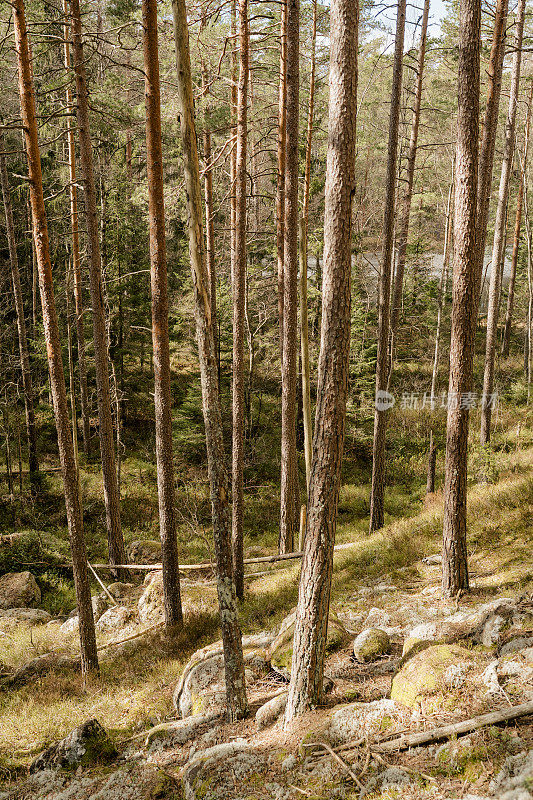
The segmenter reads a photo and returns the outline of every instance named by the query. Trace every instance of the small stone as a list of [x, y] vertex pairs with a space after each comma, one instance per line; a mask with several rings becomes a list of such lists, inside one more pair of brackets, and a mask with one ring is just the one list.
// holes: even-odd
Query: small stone
[[384, 631], [378, 628], [370, 628], [361, 632], [356, 638], [353, 645], [353, 653], [356, 660], [360, 662], [367, 662], [374, 661], [391, 652], [391, 643], [388, 634]]
[[438, 554], [434, 554], [423, 558], [422, 562], [427, 565], [438, 565], [442, 563], [442, 555]]

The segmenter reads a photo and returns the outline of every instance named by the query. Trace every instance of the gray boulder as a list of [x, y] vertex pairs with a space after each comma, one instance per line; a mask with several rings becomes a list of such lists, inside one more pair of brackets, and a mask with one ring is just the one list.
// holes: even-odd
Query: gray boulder
[[104, 612], [96, 624], [96, 628], [97, 632], [106, 632], [120, 629], [126, 626], [133, 618], [133, 614], [131, 610], [124, 606], [115, 606]]
[[41, 591], [33, 575], [28, 571], [16, 573], [6, 573], [0, 577], [0, 609], [19, 608], [37, 606], [41, 601]]
[[268, 701], [261, 706], [256, 713], [255, 719], [258, 730], [262, 730], [275, 722], [285, 710], [288, 696], [288, 691], [284, 690]]
[[41, 753], [30, 765], [30, 773], [46, 770], [64, 768], [70, 769], [100, 763], [108, 763], [116, 757], [117, 753], [115, 747], [104, 729], [96, 719], [90, 719], [78, 726], [62, 740]]
[[156, 564], [161, 562], [161, 542], [156, 540], [135, 540], [127, 547], [126, 551], [129, 563], [136, 564]]
[[510, 757], [506, 760], [503, 768], [489, 786], [490, 793], [499, 800], [531, 800], [533, 797], [533, 749], [528, 752], [523, 752]]
[[146, 587], [139, 598], [137, 607], [140, 620], [144, 623], [155, 623], [163, 619], [164, 615], [163, 590], [163, 583], [162, 572], [158, 572], [150, 573], [145, 580]]
[[360, 662], [369, 662], [374, 661], [391, 652], [391, 644], [389, 635], [383, 630], [379, 628], [369, 628], [362, 631], [356, 638], [353, 645], [353, 653], [356, 660]]
[[50, 614], [42, 609], [30, 608], [8, 608], [0, 611], [0, 624], [4, 624], [5, 622], [24, 623], [30, 626], [47, 623], [52, 619]]
[[[185, 667], [174, 692], [173, 703], [181, 718], [224, 712], [226, 702], [226, 697], [223, 650], [221, 641], [195, 652]], [[265, 652], [272, 640], [271, 636], [260, 635], [243, 637], [243, 656], [248, 675], [257, 673], [266, 675], [268, 671], [267, 656]]]
[[244, 739], [237, 739], [229, 743], [220, 744], [194, 754], [185, 767], [182, 773], [182, 783], [185, 800], [234, 800], [238, 797], [250, 797], [246, 784], [250, 782], [256, 783], [258, 775], [265, 775], [268, 770], [268, 761], [264, 754], [251, 748]]

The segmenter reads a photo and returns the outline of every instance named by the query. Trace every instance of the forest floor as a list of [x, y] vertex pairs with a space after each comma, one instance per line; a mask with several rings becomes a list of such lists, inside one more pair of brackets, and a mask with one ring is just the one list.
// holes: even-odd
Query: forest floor
[[[315, 737], [340, 706], [359, 703], [377, 709], [380, 730], [417, 730], [527, 700], [527, 686], [508, 680], [495, 701], [469, 681], [440, 705], [427, 702], [411, 713], [389, 709], [391, 682], [400, 665], [402, 645], [414, 625], [431, 624], [455, 613], [468, 614], [499, 598], [528, 599], [533, 591], [533, 426], [518, 363], [501, 367], [508, 394], [495, 415], [492, 447], [476, 445], [479, 414], [473, 411], [469, 467], [469, 513], [468, 540], [472, 592], [451, 604], [440, 600], [440, 564], [422, 561], [441, 552], [442, 495], [425, 496], [428, 431], [433, 430], [439, 447], [437, 485], [442, 487], [445, 412], [398, 403], [392, 411], [388, 435], [386, 527], [376, 534], [368, 535], [369, 491], [372, 444], [372, 409], [368, 402], [352, 401], [348, 409], [344, 465], [337, 526], [337, 544], [352, 543], [335, 554], [331, 610], [349, 633], [329, 655], [326, 672], [333, 682], [324, 704], [288, 733], [275, 723], [258, 732], [253, 714], [235, 725], [207, 722], [187, 744], [144, 743], [151, 728], [177, 718], [172, 694], [192, 654], [219, 639], [217, 600], [212, 576], [190, 574], [181, 581], [186, 626], [178, 636], [168, 640], [161, 630], [161, 599], [152, 577], [133, 573], [131, 587], [122, 587], [117, 596], [122, 616], [117, 626], [97, 631], [102, 675], [84, 682], [71, 664], [56, 662], [18, 685], [8, 685], [15, 671], [48, 653], [74, 658], [79, 647], [75, 628], [68, 632], [68, 617], [75, 606], [63, 502], [52, 416], [44, 404], [37, 410], [44, 470], [41, 496], [34, 502], [19, 492], [15, 473], [14, 497], [1, 497], [0, 520], [0, 540], [0, 573], [30, 569], [37, 578], [50, 623], [31, 626], [0, 618], [0, 761], [0, 800], [43, 798], [47, 800], [152, 800], [182, 796], [182, 774], [197, 750], [243, 739], [259, 760], [251, 762], [253, 780], [246, 790], [236, 784], [238, 771], [185, 796], [224, 798], [356, 798], [361, 791], [334, 760], [324, 754], [304, 757], [300, 743], [310, 731]], [[512, 754], [533, 748], [531, 716], [502, 728], [489, 728], [465, 738], [468, 747], [451, 752], [432, 746], [386, 756], [386, 761], [406, 768], [400, 774], [413, 779], [389, 786], [371, 785], [384, 766], [373, 758], [356, 768], [373, 799], [486, 796], [490, 782]], [[173, 395], [180, 554], [185, 564], [212, 560], [209, 495], [205, 472], [205, 449], [197, 374], [185, 364], [174, 364]], [[257, 387], [252, 416], [256, 426], [248, 441], [245, 474], [245, 544], [247, 556], [271, 555], [276, 551], [279, 513], [279, 386], [265, 382]], [[132, 377], [123, 441], [121, 508], [126, 545], [158, 539], [157, 494], [149, 375]], [[99, 719], [121, 754], [117, 764], [70, 776], [61, 772], [51, 785], [27, 776], [30, 763], [44, 749], [90, 718]], [[297, 603], [298, 561], [266, 567], [251, 564], [250, 571], [266, 574], [247, 578], [240, 616], [244, 636], [273, 635]], [[92, 563], [106, 562], [105, 514], [99, 465], [94, 459], [81, 458], [81, 480], [88, 554]], [[371, 664], [358, 664], [351, 653], [355, 635], [370, 624], [390, 630], [391, 652]], [[428, 383], [428, 366], [421, 360], [402, 364], [397, 376], [399, 399], [406, 391], [421, 398]], [[248, 688], [252, 712], [285, 685], [276, 673], [257, 674]], [[489, 667], [496, 651], [469, 641], [479, 669]], [[230, 433], [228, 381], [222, 396], [226, 434]], [[139, 598], [150, 595], [141, 617]], [[95, 596], [102, 590], [93, 582]]]
[[[524, 597], [533, 590], [533, 447], [520, 447], [498, 454], [499, 481], [491, 485], [472, 485], [469, 498], [469, 541], [472, 593], [451, 605], [439, 599], [440, 565], [424, 563], [423, 558], [439, 552], [442, 521], [442, 498], [436, 494], [419, 513], [391, 522], [383, 531], [370, 536], [350, 518], [361, 495], [358, 487], [347, 485], [342, 490], [337, 541], [354, 543], [335, 555], [331, 611], [356, 635], [370, 611], [374, 623], [401, 630], [455, 611], [469, 610], [498, 597]], [[7, 786], [22, 779], [30, 762], [43, 749], [92, 716], [106, 728], [122, 753], [132, 753], [130, 739], [177, 715], [171, 699], [181, 672], [192, 652], [218, 639], [215, 585], [209, 580], [196, 578], [182, 581], [186, 628], [175, 641], [168, 642], [158, 629], [118, 648], [105, 646], [151, 627], [134, 616], [142, 586], [138, 582], [120, 600], [132, 613], [121, 629], [99, 633], [98, 641], [102, 657], [102, 675], [84, 685], [78, 673], [60, 666], [23, 685], [0, 693], [0, 768]], [[473, 787], [481, 794], [521, 738], [521, 748], [533, 748], [533, 730], [530, 717], [507, 728], [504, 735], [492, 728], [469, 737], [469, 749], [454, 759], [431, 747], [388, 757], [389, 764], [399, 764], [419, 777], [401, 789], [384, 789], [368, 795], [375, 798], [462, 797]], [[253, 718], [202, 732], [204, 747], [241, 737], [260, 750], [295, 756], [307, 729], [321, 730], [321, 715], [346, 702], [379, 702], [390, 695], [391, 676], [398, 665], [402, 645], [393, 640], [392, 653], [375, 665], [355, 663], [349, 641], [329, 658], [327, 671], [335, 684], [325, 706], [288, 735], [278, 725], [258, 734]], [[273, 567], [265, 575], [248, 580], [241, 616], [244, 635], [274, 630], [296, 603], [298, 563]], [[51, 652], [73, 655], [77, 652], [77, 633], [66, 634], [60, 629], [65, 616], [39, 627], [1, 625], [0, 659], [7, 674], [39, 655]], [[342, 769], [331, 764], [321, 777], [312, 772], [312, 779], [290, 790], [274, 768], [270, 778], [289, 792], [286, 797], [331, 797], [334, 787], [343, 786], [344, 796], [354, 797]], [[177, 775], [190, 756], [190, 747], [139, 750], [135, 745], [134, 752], [166, 774]], [[250, 699], [253, 711], [281, 687], [270, 677], [255, 684]], [[449, 717], [450, 708], [427, 705], [416, 728], [440, 724]], [[463, 696], [460, 709], [463, 719], [493, 707]], [[270, 547], [254, 545], [253, 554], [271, 552]], [[508, 691], [497, 707], [516, 701]], [[264, 797], [256, 786], [257, 794], [233, 794], [237, 797]], [[368, 778], [375, 774], [376, 764], [369, 767]], [[390, 724], [397, 728], [401, 720], [395, 718]], [[487, 665], [494, 656], [484, 654]]]

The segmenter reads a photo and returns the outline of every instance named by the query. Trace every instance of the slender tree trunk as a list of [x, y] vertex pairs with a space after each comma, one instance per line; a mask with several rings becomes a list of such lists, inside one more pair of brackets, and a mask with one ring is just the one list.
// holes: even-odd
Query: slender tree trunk
[[[231, 280], [233, 280], [233, 273], [235, 264], [236, 228], [236, 162], [237, 128], [238, 65], [237, 48], [237, 21], [236, 16], [237, 0], [231, 0], [231, 80], [230, 103], [231, 137], [230, 178], [230, 240]], [[215, 332], [215, 342], [216, 340], [216, 330]]]
[[0, 131], [0, 176], [6, 223], [6, 235], [8, 243], [12, 283], [16, 315], [21, 370], [24, 394], [25, 412], [30, 481], [31, 485], [35, 488], [39, 469], [33, 389], [28, 346], [22, 293], [11, 202], [11, 196], [8, 175], [4, 155], [3, 156], [4, 146], [3, 138]]
[[[213, 197], [213, 170], [211, 164], [212, 157], [210, 121], [210, 107], [206, 98], [209, 91], [209, 77], [204, 64], [202, 68], [202, 90], [204, 94], [205, 109], [204, 118], [203, 145], [204, 167], [204, 187], [206, 238], [206, 266], [209, 277], [209, 293], [212, 317], [216, 322], [217, 316], [217, 276], [215, 258], [214, 218]], [[217, 327], [215, 323], [214, 327], [215, 343], [215, 350], [218, 354]], [[220, 364], [217, 369], [220, 373]]]
[[12, 471], [11, 460], [10, 433], [9, 408], [8, 403], [7, 389], [6, 388], [5, 396], [5, 400], [3, 408], [3, 421], [5, 436], [5, 450], [6, 472], [6, 479], [8, 487], [8, 492], [12, 503], [14, 499], [14, 491]]
[[402, 84], [402, 69], [406, 8], [406, 0], [398, 0], [395, 47], [390, 116], [384, 220], [383, 225], [383, 250], [378, 292], [378, 336], [376, 374], [376, 400], [374, 424], [373, 461], [370, 509], [370, 532], [374, 531], [382, 527], [384, 523], [385, 455], [387, 416], [388, 404], [383, 402], [387, 386], [388, 368], [388, 351], [392, 260], [393, 256], [394, 226], [399, 118]]
[[172, 431], [172, 408], [170, 378], [170, 359], [168, 325], [168, 296], [165, 233], [165, 211], [163, 186], [158, 39], [157, 20], [157, 0], [143, 0], [142, 9], [145, 86], [146, 130], [151, 276], [152, 314], [152, 333], [154, 368], [154, 391], [156, 434], [156, 452], [160, 534], [162, 550], [163, 584], [166, 627], [169, 631], [183, 623], [180, 589], [178, 551], [177, 543]]
[[300, 327], [301, 349], [302, 379], [302, 395], [305, 463], [306, 469], [306, 491], [309, 491], [312, 455], [312, 425], [310, 391], [309, 337], [308, 324], [308, 302], [307, 281], [308, 259], [308, 216], [311, 174], [311, 158], [314, 106], [315, 78], [315, 62], [317, 19], [317, 0], [313, 1], [313, 20], [311, 50], [311, 68], [309, 94], [308, 117], [302, 211], [300, 219]]
[[440, 356], [440, 348], [443, 312], [446, 298], [446, 292], [448, 280], [448, 266], [451, 249], [450, 245], [451, 239], [452, 208], [454, 192], [454, 182], [452, 177], [452, 182], [449, 189], [445, 225], [445, 235], [442, 270], [438, 291], [437, 319], [435, 339], [434, 358], [433, 364], [430, 397], [432, 410], [434, 404]]
[[508, 114], [506, 123], [504, 149], [495, 224], [489, 291], [484, 378], [481, 414], [481, 424], [480, 439], [482, 446], [490, 441], [491, 430], [492, 398], [494, 387], [494, 380], [496, 345], [503, 270], [504, 246], [509, 185], [515, 142], [516, 114], [519, 88], [525, 8], [525, 0], [519, 0], [517, 13], [515, 47], [513, 61]]
[[349, 371], [352, 204], [355, 187], [355, 160], [358, 18], [358, 3], [351, 0], [331, 0], [331, 32], [329, 121], [325, 200], [324, 242], [323, 318], [318, 377], [317, 403], [307, 526], [301, 570], [289, 692], [285, 718], [286, 724], [319, 702], [322, 694], [337, 510], [339, 493]]
[[213, 327], [208, 291], [209, 281], [204, 259], [201, 193], [190, 62], [187, 14], [184, 0], [172, 0], [178, 83], [178, 102], [185, 176], [189, 231], [189, 250], [195, 300], [195, 310], [208, 464], [213, 518], [213, 529], [217, 570], [217, 584], [224, 655], [228, 714], [233, 719], [247, 715], [247, 705], [241, 635], [237, 611], [232, 562], [230, 512], [228, 502], [228, 483], [225, 465], [222, 423], [218, 392], [217, 369]]
[[[92, 145], [90, 136], [88, 98], [79, 0], [70, 0], [72, 25], [73, 63], [76, 81], [78, 134], [80, 147], [80, 161], [84, 187], [91, 303], [93, 322], [93, 334], [98, 405], [99, 431], [110, 565], [125, 564], [125, 554], [120, 517], [120, 503], [115, 458], [115, 447], [111, 405], [106, 325], [103, 294], [101, 255], [99, 237]], [[114, 574], [119, 578], [123, 577], [123, 571], [115, 569]]]
[[411, 205], [413, 190], [422, 94], [425, 56], [430, 0], [424, 0], [424, 7], [422, 19], [418, 59], [416, 83], [411, 131], [407, 161], [406, 188], [402, 200], [399, 215], [397, 245], [398, 251], [391, 312], [391, 370], [393, 359], [394, 337], [396, 332], [400, 316], [402, 301], [404, 271], [406, 258]]
[[233, 427], [232, 450], [232, 545], [234, 578], [237, 597], [242, 600], [244, 593], [244, 575], [243, 518], [244, 508], [243, 485], [244, 447], [244, 337], [247, 255], [246, 240], [247, 212], [246, 208], [247, 178], [246, 160], [247, 154], [247, 116], [249, 67], [248, 16], [247, 0], [239, 0], [239, 40], [240, 58], [237, 103], [236, 195], [235, 258], [233, 276], [233, 330], [232, 411]]
[[468, 404], [461, 401], [472, 389], [472, 381], [475, 326], [471, 323], [477, 309], [476, 282], [477, 278], [476, 219], [478, 184], [478, 158], [481, 0], [461, 0], [460, 8], [457, 147], [456, 151], [454, 237], [453, 293], [451, 338], [444, 496], [443, 553], [442, 587], [445, 596], [452, 596], [469, 589], [466, 535], [468, 426], [469, 418]]
[[98, 661], [89, 581], [78, 482], [70, 427], [58, 324], [54, 295], [46, 215], [44, 202], [31, 61], [23, 0], [13, 0], [13, 13], [18, 70], [21, 111], [27, 157], [34, 236], [38, 268], [44, 328], [60, 458], [64, 485], [65, 501], [73, 565], [73, 571], [78, 611], [82, 674], [98, 669]]
[[[440, 348], [443, 312], [445, 303], [448, 279], [448, 264], [450, 251], [452, 208], [454, 186], [453, 179], [449, 189], [445, 225], [445, 237], [442, 269], [438, 292], [437, 318], [433, 367], [430, 393], [431, 411], [434, 407], [440, 355]], [[437, 448], [433, 429], [430, 430], [430, 437], [426, 494], [434, 493], [435, 489]]]
[[289, 552], [294, 549], [295, 532], [298, 526], [297, 485], [296, 407], [297, 401], [297, 353], [298, 331], [297, 315], [298, 299], [298, 181], [299, 111], [299, 0], [287, 0], [287, 48], [286, 153], [284, 229], [283, 302], [282, 400], [281, 469], [281, 501], [279, 549], [281, 553]]
[[80, 503], [83, 513], [83, 505], [80, 481], [78, 439], [78, 425], [76, 405], [74, 370], [74, 360], [72, 346], [72, 330], [71, 321], [70, 294], [71, 264], [67, 262], [66, 279], [65, 283], [66, 305], [67, 341], [70, 404], [72, 431], [73, 451], [77, 474], [79, 487]]
[[483, 270], [488, 217], [491, 193], [495, 145], [498, 125], [498, 119], [502, 79], [502, 74], [505, 51], [506, 26], [508, 7], [508, 0], [496, 0], [493, 37], [487, 73], [488, 77], [487, 97], [479, 159], [477, 199], [477, 261], [474, 290], [476, 300], [475, 311], [472, 318], [473, 336], [475, 336], [480, 293]]
[[280, 344], [280, 359], [283, 366], [283, 321], [284, 299], [284, 278], [285, 196], [286, 151], [287, 141], [287, 8], [288, 0], [282, 0], [280, 15], [280, 59], [278, 113], [277, 166], [277, 179], [276, 202], [275, 206], [276, 214], [277, 277], [278, 284], [278, 309]]
[[[80, 385], [80, 399], [82, 422], [83, 452], [87, 458], [90, 452], [90, 433], [89, 408], [83, 311], [79, 243], [75, 149], [74, 121], [73, 117], [69, 117], [68, 128], [68, 142], [70, 210], [72, 237], [72, 258], [76, 329], [78, 352], [78, 366]], [[70, 57], [70, 26], [69, 21], [68, 0], [63, 0], [63, 8], [65, 21], [64, 28], [64, 61], [67, 80], [70, 79], [71, 64]], [[69, 114], [74, 114], [71, 87], [67, 82], [66, 95], [66, 106]]]
[[524, 187], [524, 204], [528, 262], [527, 267], [528, 295], [528, 303], [526, 317], [526, 325], [524, 347], [524, 369], [527, 382], [527, 405], [529, 405], [531, 400], [531, 384], [533, 360], [533, 346], [532, 335], [533, 313], [533, 249], [531, 227], [529, 214], [528, 193], [527, 176], [525, 166], [525, 161], [521, 161], [521, 177]]
[[[519, 252], [524, 189], [522, 180], [520, 180], [518, 190], [511, 265], [506, 313], [501, 354], [504, 357], [508, 357], [509, 353], [510, 339], [514, 307], [514, 303], [516, 276]], [[532, 80], [530, 91], [526, 115], [524, 150], [524, 169], [527, 169], [527, 163], [529, 144], [529, 137], [533, 99], [533, 82]]]

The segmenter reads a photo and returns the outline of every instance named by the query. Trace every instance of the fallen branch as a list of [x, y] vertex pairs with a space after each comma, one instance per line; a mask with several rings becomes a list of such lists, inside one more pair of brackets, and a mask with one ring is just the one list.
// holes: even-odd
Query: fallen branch
[[344, 770], [352, 779], [361, 790], [365, 790], [365, 786], [361, 782], [358, 777], [349, 765], [332, 749], [330, 745], [324, 742], [315, 742], [305, 746], [319, 746], [323, 748]]
[[104, 650], [113, 646], [117, 646], [124, 643], [140, 637], [163, 626], [165, 622], [161, 621], [141, 631], [119, 640], [112, 641], [104, 645], [98, 646], [98, 651]]
[[529, 715], [533, 714], [533, 700], [513, 707], [481, 715], [470, 719], [420, 732], [402, 736], [382, 743], [378, 745], [373, 745], [373, 749], [382, 752], [391, 752], [421, 745], [425, 745], [454, 736], [468, 733], [486, 726], [495, 725]]
[[92, 573], [100, 585], [104, 592], [111, 601], [112, 605], [116, 605], [116, 600], [111, 594], [108, 589], [98, 575], [96, 571], [89, 561], [86, 561]]
[[[287, 560], [300, 559], [304, 553], [297, 551], [290, 553], [270, 556], [266, 556], [244, 559], [243, 564], [274, 563]], [[144, 571], [162, 571], [162, 563], [150, 564], [122, 564], [118, 565], [102, 564], [95, 564], [94, 567], [101, 569], [124, 569]], [[179, 564], [179, 571], [192, 571], [209, 570], [217, 568], [215, 562], [206, 562], [195, 564]], [[356, 542], [350, 542], [337, 545], [334, 548], [335, 552], [351, 548], [359, 543]]]

